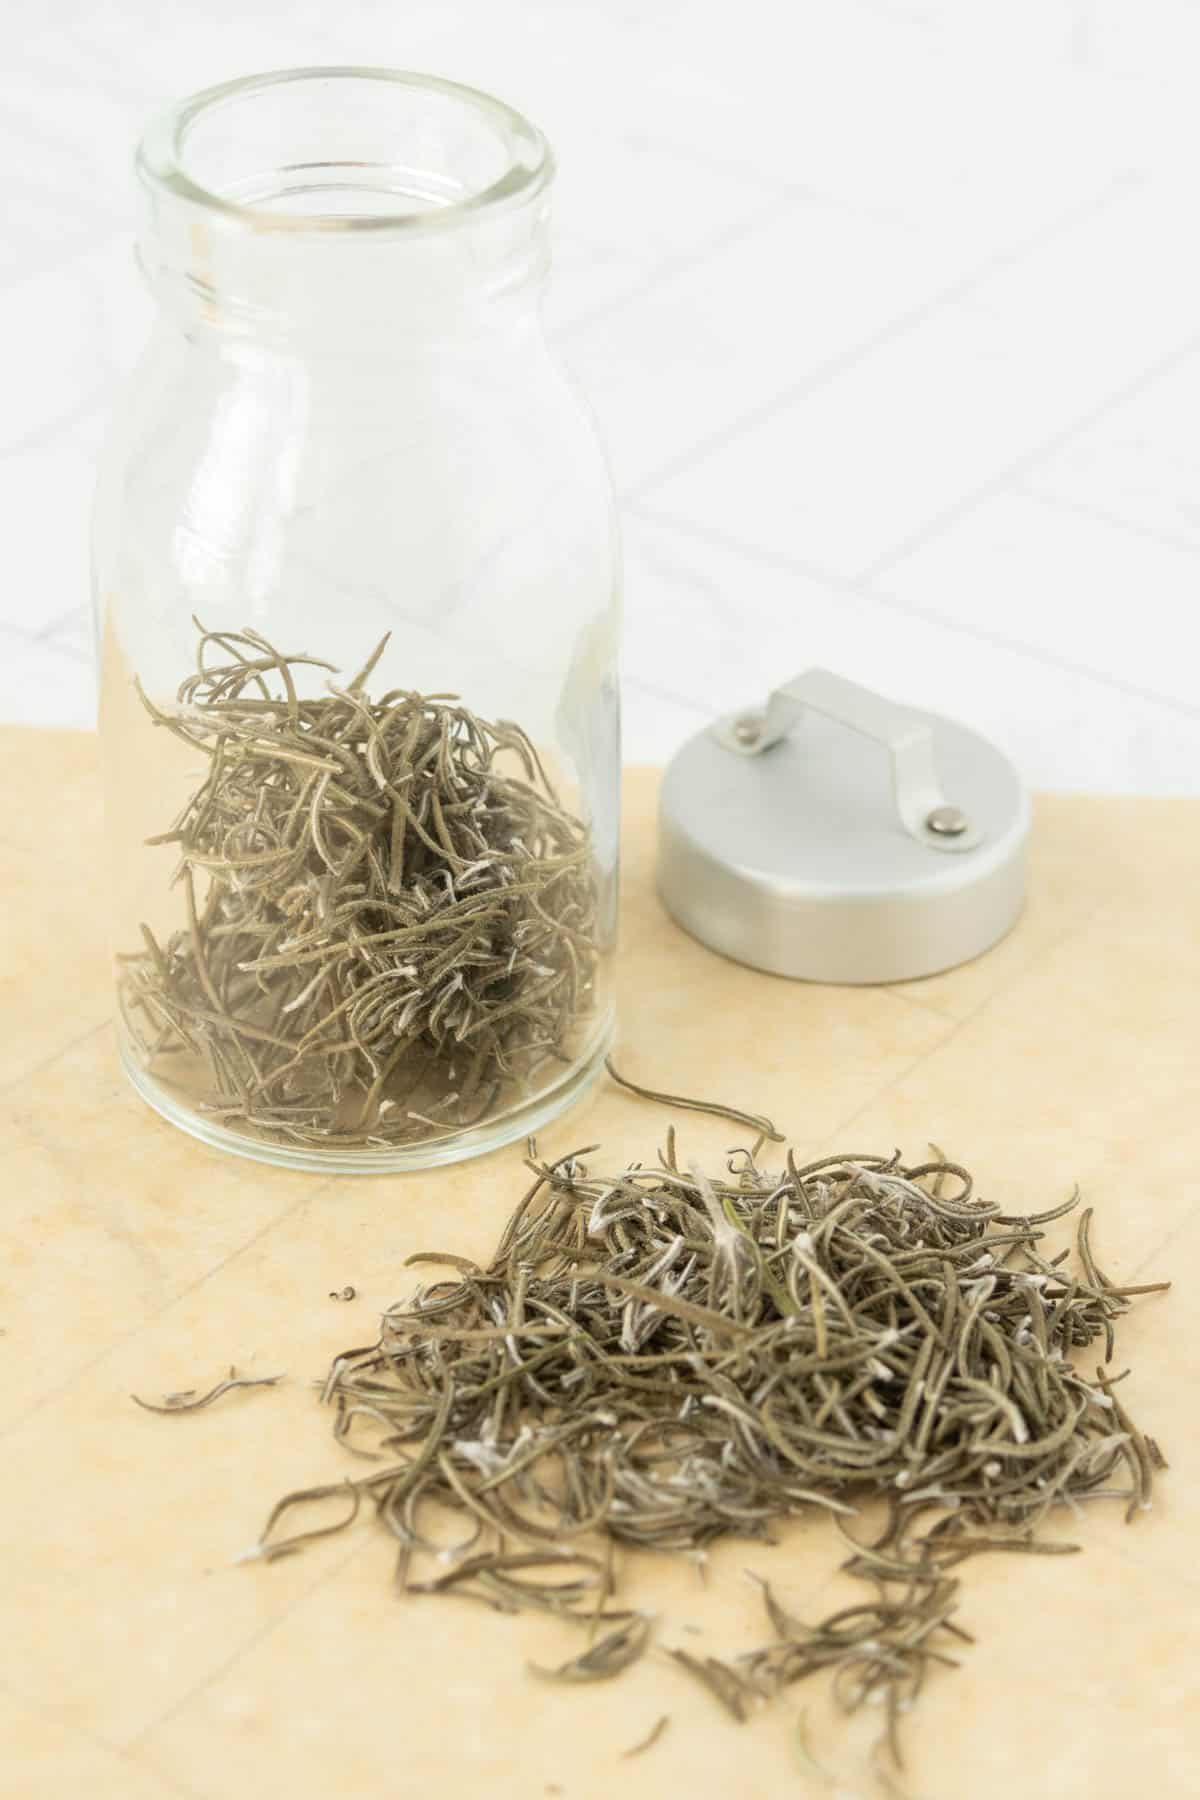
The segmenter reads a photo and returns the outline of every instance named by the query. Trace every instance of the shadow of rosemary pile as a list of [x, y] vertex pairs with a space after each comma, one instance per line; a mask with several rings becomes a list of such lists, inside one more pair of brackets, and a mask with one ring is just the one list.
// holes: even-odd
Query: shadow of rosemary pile
[[[643, 1655], [652, 1634], [648, 1616], [614, 1607], [616, 1545], [693, 1556], [724, 1536], [764, 1540], [783, 1518], [816, 1507], [830, 1512], [853, 1552], [843, 1566], [871, 1595], [812, 1624], [793, 1617], [763, 1584], [769, 1641], [730, 1659], [668, 1652], [734, 1719], [822, 1670], [845, 1710], [880, 1701], [888, 1751], [901, 1763], [898, 1725], [932, 1670], [970, 1639], [956, 1619], [959, 1565], [981, 1552], [1065, 1553], [1078, 1547], [1035, 1536], [1051, 1509], [1119, 1495], [1131, 1516], [1148, 1505], [1161, 1451], [1133, 1423], [1104, 1367], [1090, 1380], [1071, 1358], [1100, 1339], [1111, 1364], [1115, 1323], [1135, 1295], [1167, 1286], [1118, 1287], [1098, 1267], [1090, 1242], [1091, 1209], [1079, 1217], [1076, 1269], [1040, 1253], [1045, 1228], [1078, 1203], [1019, 1218], [974, 1198], [968, 1172], [942, 1159], [904, 1168], [896, 1157], [838, 1156], [772, 1173], [738, 1150], [719, 1179], [677, 1166], [673, 1133], [659, 1166], [594, 1176], [578, 1152], [551, 1164], [529, 1157], [534, 1178], [486, 1266], [441, 1251], [410, 1257], [456, 1270], [385, 1313], [378, 1342], [337, 1357], [322, 1388], [342, 1444], [385, 1461], [357, 1479], [289, 1495], [273, 1509], [254, 1555], [270, 1559], [351, 1524], [366, 1499], [399, 1547], [397, 1581], [406, 1592], [467, 1597], [506, 1613], [540, 1607], [587, 1629], [588, 1648], [548, 1676], [580, 1683], [615, 1675]], [[346, 1506], [334, 1523], [282, 1537], [279, 1528], [295, 1507], [336, 1498]], [[846, 1523], [861, 1502], [883, 1496], [888, 1524], [871, 1543], [858, 1542]], [[448, 1514], [459, 1517], [467, 1535], [448, 1547], [441, 1532]]]
[[596, 964], [596, 893], [587, 828], [559, 805], [532, 744], [519, 726], [482, 720], [450, 696], [392, 690], [371, 701], [364, 689], [387, 644], [385, 637], [356, 676], [315, 699], [299, 696], [301, 672], [333, 668], [309, 656], [281, 654], [256, 632], [210, 633], [199, 628], [195, 668], [168, 712], [138, 692], [151, 720], [207, 759], [204, 776], [171, 828], [148, 842], [178, 845], [187, 923], [162, 946], [144, 922], [142, 950], [121, 958], [120, 999], [126, 1024], [144, 1066], [169, 1083], [179, 1074], [208, 1118], [271, 1140], [328, 1148], [393, 1146], [465, 1129], [544, 1085], [578, 1055], [578, 1035], [591, 1012]]

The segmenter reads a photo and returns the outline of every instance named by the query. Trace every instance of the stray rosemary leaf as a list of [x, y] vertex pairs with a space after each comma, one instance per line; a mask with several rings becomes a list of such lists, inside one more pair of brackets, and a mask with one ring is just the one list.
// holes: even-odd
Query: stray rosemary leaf
[[273, 1386], [283, 1379], [283, 1374], [262, 1378], [238, 1377], [235, 1368], [231, 1365], [228, 1377], [222, 1380], [206, 1393], [195, 1399], [195, 1389], [165, 1395], [162, 1404], [151, 1403], [134, 1394], [129, 1397], [143, 1409], [158, 1413], [173, 1413], [192, 1412], [202, 1409], [229, 1392], [237, 1389], [267, 1386]]
[[605, 1060], [606, 1071], [614, 1083], [639, 1097], [672, 1109], [694, 1111], [724, 1118], [734, 1123], [750, 1127], [763, 1138], [776, 1143], [785, 1142], [784, 1137], [768, 1118], [719, 1103], [708, 1102], [659, 1092], [639, 1085], [618, 1073], [610, 1055]]
[[748, 1715], [750, 1703], [755, 1697], [754, 1692], [736, 1670], [714, 1657], [699, 1658], [682, 1649], [668, 1650], [668, 1655], [698, 1681], [737, 1722], [744, 1722]]
[[531, 1672], [543, 1679], [567, 1682], [587, 1682], [611, 1678], [622, 1672], [642, 1656], [649, 1640], [652, 1622], [646, 1615], [637, 1614], [628, 1622], [595, 1643], [587, 1650], [554, 1669], [548, 1669], [533, 1663], [528, 1664]]
[[637, 1743], [621, 1753], [625, 1759], [645, 1753], [659, 1740], [669, 1725], [670, 1721], [670, 1715], [661, 1715], [647, 1735]]

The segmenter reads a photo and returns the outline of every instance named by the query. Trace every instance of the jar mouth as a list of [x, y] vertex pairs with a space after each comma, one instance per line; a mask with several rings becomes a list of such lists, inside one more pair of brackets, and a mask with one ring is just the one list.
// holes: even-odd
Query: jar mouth
[[520, 113], [482, 91], [440, 77], [382, 67], [332, 66], [289, 69], [244, 77], [203, 90], [170, 108], [151, 123], [138, 149], [137, 170], [144, 184], [258, 232], [439, 232], [524, 205], [544, 190], [554, 175], [553, 156], [544, 135]]

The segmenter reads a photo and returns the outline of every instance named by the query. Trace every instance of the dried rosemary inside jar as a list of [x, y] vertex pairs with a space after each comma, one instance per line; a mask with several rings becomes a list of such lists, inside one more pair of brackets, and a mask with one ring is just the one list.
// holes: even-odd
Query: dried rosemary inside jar
[[481, 719], [451, 695], [391, 690], [372, 700], [365, 689], [388, 638], [344, 687], [329, 678], [320, 697], [301, 697], [301, 671], [337, 672], [316, 657], [281, 653], [255, 631], [213, 632], [198, 626], [196, 672], [181, 684], [174, 708], [158, 707], [137, 688], [152, 721], [207, 758], [207, 767], [172, 827], [149, 842], [176, 845], [187, 921], [162, 944], [143, 922], [143, 948], [121, 958], [119, 993], [124, 1021], [146, 1072], [229, 1129], [264, 1139], [316, 1148], [392, 1147], [457, 1133], [553, 1084], [555, 1067], [574, 1063], [595, 1004], [597, 891], [587, 827], [560, 804], [529, 736], [513, 723]]

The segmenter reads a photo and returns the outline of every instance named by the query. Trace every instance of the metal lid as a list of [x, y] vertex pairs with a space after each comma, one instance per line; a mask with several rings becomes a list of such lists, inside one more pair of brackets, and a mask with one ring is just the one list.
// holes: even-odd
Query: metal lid
[[927, 975], [971, 959], [997, 942], [1013, 925], [1023, 905], [1030, 804], [1015, 770], [997, 748], [959, 723], [901, 706], [828, 672], [813, 668], [772, 693], [764, 712], [723, 719], [688, 741], [666, 770], [660, 798], [659, 891], [668, 910], [693, 936], [727, 956], [769, 972], [827, 982], [879, 984]]

